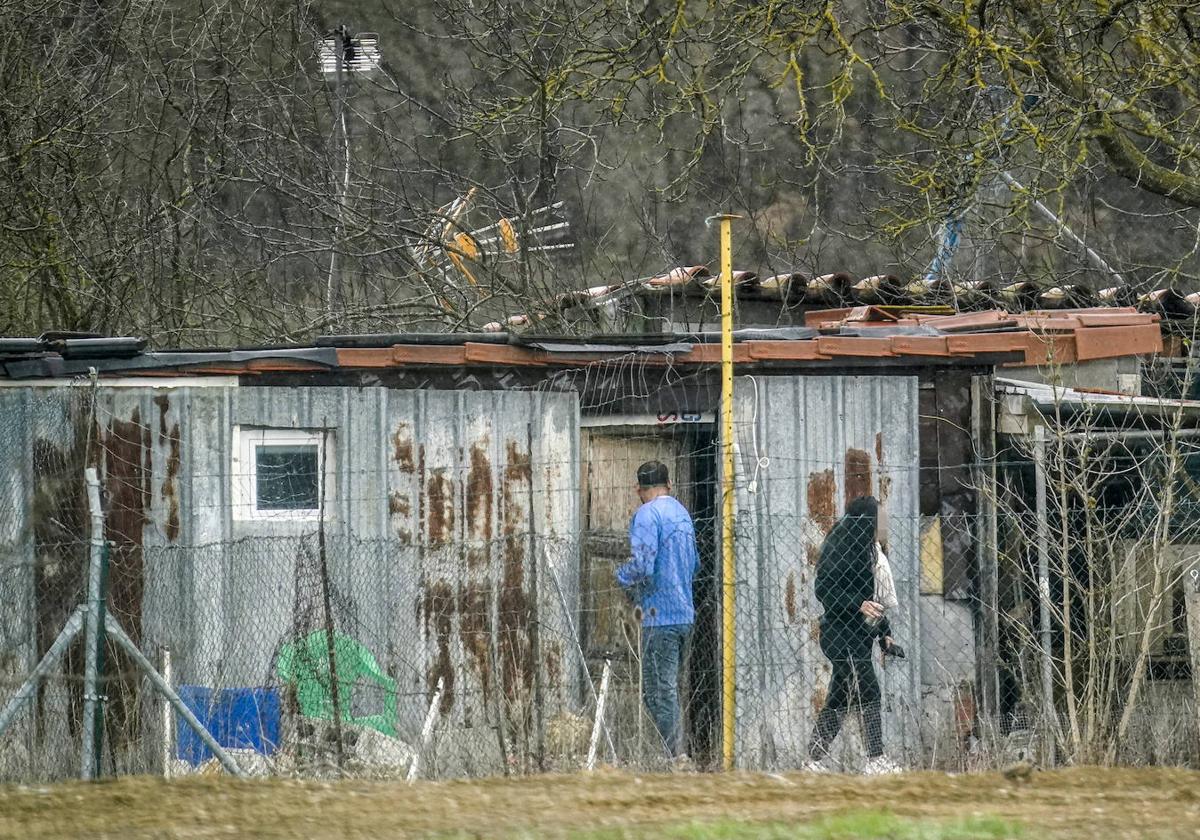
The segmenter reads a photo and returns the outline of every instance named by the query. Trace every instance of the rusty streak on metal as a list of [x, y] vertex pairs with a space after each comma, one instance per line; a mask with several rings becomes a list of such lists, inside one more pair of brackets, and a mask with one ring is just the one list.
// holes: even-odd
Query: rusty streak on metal
[[443, 716], [448, 714], [453, 707], [454, 699], [455, 674], [450, 653], [450, 646], [455, 606], [455, 595], [450, 585], [445, 580], [438, 580], [425, 587], [423, 602], [419, 605], [424, 619], [426, 639], [430, 636], [431, 629], [436, 638], [437, 654], [427, 673], [427, 685], [431, 698], [440, 678], [443, 681], [443, 692], [440, 703], [440, 712]]
[[785, 593], [785, 609], [788, 623], [791, 624], [795, 623], [797, 614], [797, 594], [795, 576], [794, 571], [789, 571], [786, 584]]
[[170, 399], [166, 393], [155, 396], [154, 401], [159, 411], [159, 442], [166, 445], [168, 449], [166, 472], [161, 488], [161, 494], [167, 507], [167, 519], [165, 525], [165, 531], [168, 541], [173, 542], [177, 541], [181, 532], [178, 480], [181, 468], [181, 433], [178, 421], [174, 422], [168, 430], [167, 415], [170, 409]]
[[856, 498], [871, 495], [873, 491], [871, 457], [865, 450], [851, 448], [846, 451], [845, 458], [845, 501], [847, 505]]
[[413, 473], [416, 469], [414, 461], [413, 442], [408, 424], [400, 424], [393, 436], [394, 452], [394, 459], [401, 471], [405, 473]]
[[492, 678], [489, 631], [491, 602], [490, 587], [485, 583], [469, 583], [460, 585], [458, 596], [459, 630], [464, 650], [472, 661], [480, 679], [485, 708], [491, 698]]
[[427, 520], [427, 533], [430, 546], [445, 545], [453, 539], [455, 522], [453, 480], [447, 476], [445, 468], [438, 468], [430, 471], [426, 484]]
[[473, 444], [470, 448], [470, 467], [467, 480], [467, 510], [468, 526], [472, 534], [484, 540], [490, 540], [493, 535], [493, 494], [494, 490], [491, 464], [488, 456], [486, 439]]
[[815, 521], [822, 531], [827, 534], [832, 528], [836, 517], [836, 509], [835, 498], [836, 486], [834, 473], [832, 469], [828, 469], [811, 473], [807, 485], [807, 508], [809, 516]]

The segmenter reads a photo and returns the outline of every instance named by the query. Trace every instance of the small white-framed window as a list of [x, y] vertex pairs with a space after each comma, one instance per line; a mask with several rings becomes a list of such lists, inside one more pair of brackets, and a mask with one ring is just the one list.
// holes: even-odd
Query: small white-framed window
[[321, 431], [237, 426], [234, 430], [233, 463], [233, 514], [235, 519], [301, 521], [318, 520], [323, 503], [327, 517], [332, 501], [333, 449], [332, 434]]

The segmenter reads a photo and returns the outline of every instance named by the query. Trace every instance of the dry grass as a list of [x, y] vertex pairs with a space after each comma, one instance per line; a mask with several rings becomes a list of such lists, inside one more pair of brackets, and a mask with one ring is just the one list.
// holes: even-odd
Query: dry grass
[[996, 775], [948, 776], [928, 773], [877, 779], [739, 774], [638, 776], [615, 773], [417, 784], [358, 782], [237, 781], [225, 778], [191, 778], [171, 783], [141, 777], [101, 783], [0, 788], [0, 838], [185, 838], [294, 838], [507, 837], [641, 838], [646, 837], [842, 837], [948, 838], [1026, 836], [1042, 839], [1197, 836], [1200, 819], [1200, 773], [1178, 770], [1104, 770], [1087, 768], [1037, 774], [1030, 783], [1017, 786]]

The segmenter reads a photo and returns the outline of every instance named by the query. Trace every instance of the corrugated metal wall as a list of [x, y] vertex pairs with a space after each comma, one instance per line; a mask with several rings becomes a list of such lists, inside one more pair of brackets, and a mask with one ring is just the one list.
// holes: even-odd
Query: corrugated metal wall
[[[363, 644], [400, 684], [400, 737], [414, 738], [438, 677], [447, 685], [441, 708], [452, 726], [487, 728], [497, 709], [527, 705], [535, 688], [543, 690], [549, 713], [580, 698], [580, 668], [563, 605], [578, 602], [578, 407], [575, 395], [544, 392], [399, 391], [382, 388], [126, 387], [99, 390], [97, 428], [107, 497], [108, 537], [115, 542], [111, 593], [115, 613], [149, 653], [166, 644], [173, 650], [177, 681], [210, 686], [250, 686], [272, 683], [278, 648], [298, 633], [323, 627], [323, 599], [315, 521], [250, 521], [233, 516], [231, 489], [235, 426], [330, 430], [333, 479], [325, 546], [335, 627]], [[0, 538], [5, 560], [4, 654], [32, 660], [32, 623], [51, 595], [68, 611], [80, 594], [73, 582], [56, 593], [34, 590], [30, 565], [9, 560], [37, 550], [37, 491], [55, 493], [31, 456], [36, 451], [62, 452], [64, 475], [82, 474], [86, 413], [80, 415], [82, 387], [0, 389], [0, 409], [11, 445], [0, 448], [0, 467], [6, 476]], [[535, 642], [542, 655], [534, 674], [529, 667]], [[49, 508], [74, 506], [74, 499], [50, 499]], [[563, 593], [546, 577], [552, 566]], [[76, 528], [86, 538], [86, 518]]]
[[[545, 718], [582, 700], [581, 670], [568, 619], [579, 605], [579, 410], [574, 395], [549, 393], [404, 391], [379, 388], [102, 388], [92, 440], [100, 442], [108, 503], [108, 537], [116, 543], [111, 603], [121, 620], [149, 652], [170, 645], [179, 681], [211, 686], [271, 684], [278, 648], [298, 633], [321, 626], [324, 612], [315, 523], [249, 521], [232, 516], [234, 427], [331, 428], [334, 477], [326, 550], [335, 627], [361, 642], [400, 684], [400, 737], [413, 740], [438, 677], [448, 686], [442, 709], [452, 731], [477, 733], [459, 752], [470, 757], [491, 749], [499, 711], [513, 734], [527, 725], [532, 691], [543, 690]], [[741, 767], [792, 766], [802, 761], [815, 711], [823, 700], [829, 669], [817, 646], [813, 564], [825, 532], [849, 496], [873, 491], [891, 511], [891, 553], [902, 607], [893, 624], [910, 657], [884, 673], [886, 739], [892, 752], [914, 745], [919, 717], [917, 381], [906, 377], [742, 377], [737, 381], [738, 555], [738, 760]], [[7, 477], [0, 515], [0, 549], [4, 554], [3, 659], [10, 671], [28, 671], [40, 650], [39, 629], [53, 630], [79, 598], [85, 546], [37, 562], [60, 576], [35, 578], [31, 560], [55, 534], [46, 517], [86, 538], [86, 507], [80, 507], [87, 388], [0, 388], [6, 446], [0, 447], [0, 468]], [[496, 754], [478, 759], [480, 771], [495, 772]], [[542, 652], [535, 670], [527, 667], [535, 642]]]
[[818, 377], [764, 376], [738, 378], [735, 385], [737, 498], [737, 761], [743, 767], [796, 766], [804, 761], [815, 714], [823, 703], [831, 669], [818, 647], [817, 623], [822, 611], [813, 591], [816, 559], [825, 534], [850, 498], [869, 492], [882, 500], [890, 515], [890, 557], [901, 607], [891, 618], [900, 643], [908, 649], [908, 659], [890, 663], [883, 674], [885, 745], [895, 755], [916, 745], [919, 715], [918, 630], [918, 393], [916, 377]]

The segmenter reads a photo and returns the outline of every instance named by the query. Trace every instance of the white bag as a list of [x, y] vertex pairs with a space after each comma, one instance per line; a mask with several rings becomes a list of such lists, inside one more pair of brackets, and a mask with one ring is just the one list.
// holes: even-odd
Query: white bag
[[874, 577], [875, 585], [874, 600], [888, 610], [896, 609], [899, 605], [894, 580], [890, 564], [880, 544], [876, 542], [876, 561], [874, 567]]

